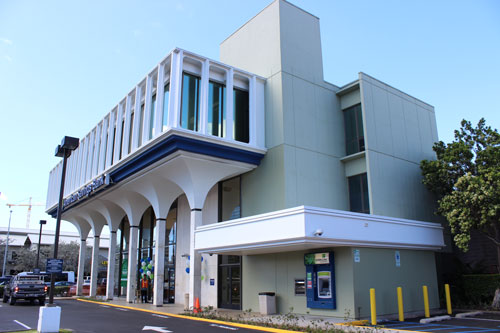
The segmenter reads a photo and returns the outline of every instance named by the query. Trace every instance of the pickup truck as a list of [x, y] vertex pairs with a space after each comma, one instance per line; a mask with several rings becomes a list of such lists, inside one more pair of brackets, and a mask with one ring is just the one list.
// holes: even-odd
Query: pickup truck
[[14, 305], [18, 299], [24, 299], [29, 300], [32, 302], [37, 298], [41, 306], [45, 304], [46, 295], [47, 291], [47, 287], [42, 276], [34, 275], [26, 275], [20, 274], [11, 279], [9, 284], [5, 286], [3, 298], [3, 302], [7, 304], [8, 300], [10, 305]]

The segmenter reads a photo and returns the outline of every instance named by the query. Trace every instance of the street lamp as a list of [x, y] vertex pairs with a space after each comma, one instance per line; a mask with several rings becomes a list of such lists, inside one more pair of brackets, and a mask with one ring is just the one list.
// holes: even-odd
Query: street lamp
[[47, 223], [47, 221], [45, 220], [41, 220], [39, 221], [40, 225], [40, 230], [39, 237], [38, 248], [37, 255], [36, 268], [40, 269], [39, 264], [39, 259], [40, 253], [41, 241], [42, 229], [43, 225]]
[[2, 272], [2, 276], [5, 277], [5, 273], [7, 257], [9, 240], [10, 232], [11, 217], [12, 213], [12, 208], [10, 211], [8, 227], [6, 243], [4, 256]]
[[[63, 165], [58, 205], [57, 213], [56, 226], [54, 246], [54, 253], [53, 257], [57, 260], [61, 217], [62, 211], [65, 178], [67, 159], [71, 154], [72, 151], [79, 147], [79, 139], [73, 137], [65, 136], [62, 140], [60, 145], [56, 146], [55, 156], [59, 157], [63, 157]], [[49, 304], [53, 304], [54, 289], [55, 279], [55, 273], [51, 273], [51, 281], [49, 299]]]

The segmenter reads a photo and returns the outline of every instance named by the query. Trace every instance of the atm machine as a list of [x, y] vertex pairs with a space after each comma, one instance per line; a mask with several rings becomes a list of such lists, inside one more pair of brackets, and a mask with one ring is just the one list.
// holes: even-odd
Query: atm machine
[[334, 264], [334, 252], [323, 252], [321, 253], [309, 253], [304, 255], [304, 261], [306, 268], [306, 288], [307, 306], [308, 308], [329, 309], [336, 309], [335, 279]]

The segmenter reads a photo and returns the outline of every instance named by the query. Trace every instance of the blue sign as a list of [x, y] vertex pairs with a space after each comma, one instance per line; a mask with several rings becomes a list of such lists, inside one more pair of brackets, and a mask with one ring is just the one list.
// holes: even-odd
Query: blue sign
[[46, 270], [47, 273], [62, 273], [63, 265], [63, 259], [59, 259], [51, 258], [52, 259], [47, 259]]
[[210, 279], [210, 285], [213, 286], [215, 285], [215, 279]]

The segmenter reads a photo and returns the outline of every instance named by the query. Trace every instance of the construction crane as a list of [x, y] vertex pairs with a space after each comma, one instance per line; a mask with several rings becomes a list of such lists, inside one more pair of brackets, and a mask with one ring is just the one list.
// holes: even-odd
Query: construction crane
[[27, 206], [28, 208], [27, 212], [26, 229], [29, 229], [29, 227], [31, 215], [32, 206], [44, 206], [44, 204], [42, 203], [32, 203], [32, 197], [30, 197], [29, 200], [30, 201], [26, 204], [5, 204], [10, 208], [13, 206]]

